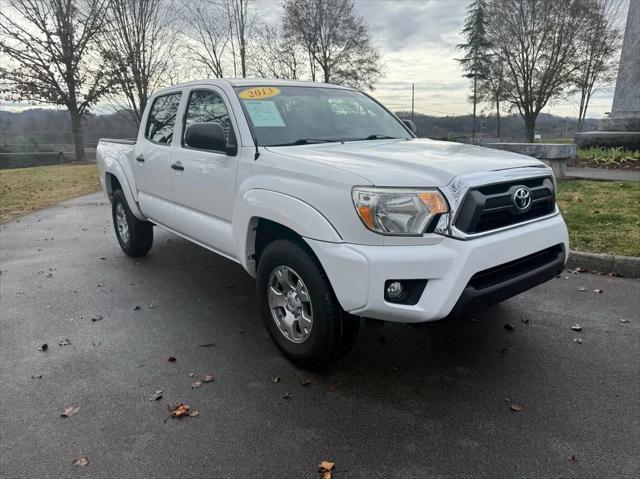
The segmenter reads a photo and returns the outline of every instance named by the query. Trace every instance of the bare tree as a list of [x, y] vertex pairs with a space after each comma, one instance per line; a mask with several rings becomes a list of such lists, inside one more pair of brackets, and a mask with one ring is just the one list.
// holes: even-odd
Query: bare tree
[[195, 0], [186, 4], [186, 27], [185, 32], [188, 39], [186, 47], [191, 57], [197, 63], [210, 75], [216, 78], [223, 78], [225, 71], [225, 61], [231, 42], [230, 27], [225, 16], [226, 12], [224, 6], [220, 1], [204, 0]]
[[254, 18], [250, 11], [250, 0], [223, 0], [230, 32], [232, 45], [232, 53], [234, 65], [234, 76], [237, 76], [236, 59], [236, 47], [238, 52], [240, 64], [240, 71], [243, 78], [247, 77], [247, 48], [248, 38], [251, 32], [254, 22]]
[[112, 98], [112, 102], [120, 109], [128, 112], [133, 123], [139, 123], [150, 95], [164, 82], [171, 63], [174, 50], [175, 38], [173, 26], [169, 16], [173, 5], [169, 0], [114, 0], [109, 3], [108, 14], [108, 26], [103, 47], [103, 54], [107, 61], [108, 70], [118, 88], [117, 94]]
[[501, 138], [501, 102], [506, 98], [505, 71], [505, 67], [503, 63], [499, 61], [493, 61], [488, 56], [488, 65], [484, 72], [484, 77], [481, 81], [478, 90], [479, 99], [495, 107], [497, 123], [497, 139]]
[[382, 69], [380, 53], [372, 44], [367, 28], [362, 17], [356, 14], [353, 0], [285, 0], [283, 23], [286, 35], [303, 46], [309, 55], [312, 78], [315, 77], [315, 63], [322, 70], [324, 82], [342, 83], [372, 89], [373, 85], [382, 74]]
[[578, 118], [578, 132], [582, 130], [589, 103], [592, 95], [597, 88], [608, 85], [614, 82], [617, 69], [617, 55], [622, 41], [622, 30], [619, 24], [620, 18], [621, 0], [585, 0], [586, 18], [578, 36], [578, 61], [580, 66], [576, 73], [575, 86], [580, 95], [580, 100]]
[[284, 36], [281, 30], [277, 27], [266, 25], [256, 36], [255, 43], [252, 47], [252, 54], [250, 57], [252, 70], [262, 77], [293, 80], [302, 78], [305, 72], [305, 53], [299, 45]]
[[70, 113], [76, 160], [83, 161], [85, 157], [82, 119], [89, 109], [111, 89], [110, 79], [104, 74], [97, 61], [97, 40], [103, 28], [107, 0], [8, 0], [0, 11], [0, 52], [7, 57], [0, 63], [0, 79], [2, 92], [9, 95], [12, 100], [24, 100], [65, 106]]
[[576, 61], [578, 47], [577, 38], [585, 17], [584, 0], [491, 0], [488, 6], [489, 14], [488, 34], [496, 60], [505, 64], [505, 82], [506, 100], [516, 108], [524, 120], [528, 142], [533, 142], [537, 117], [549, 101], [559, 97], [572, 84], [578, 65]]

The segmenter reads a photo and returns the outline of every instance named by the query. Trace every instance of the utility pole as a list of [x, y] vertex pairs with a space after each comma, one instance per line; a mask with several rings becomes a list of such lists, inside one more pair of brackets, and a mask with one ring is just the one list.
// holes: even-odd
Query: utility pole
[[414, 107], [415, 89], [415, 85], [416, 84], [412, 83], [412, 93], [411, 112], [411, 120], [414, 121]]

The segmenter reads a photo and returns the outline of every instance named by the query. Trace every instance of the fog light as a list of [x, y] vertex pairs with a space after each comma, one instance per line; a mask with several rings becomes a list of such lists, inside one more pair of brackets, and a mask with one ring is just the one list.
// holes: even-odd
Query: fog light
[[391, 281], [386, 288], [386, 292], [389, 299], [397, 299], [401, 297], [404, 293], [404, 289], [401, 282], [397, 281]]

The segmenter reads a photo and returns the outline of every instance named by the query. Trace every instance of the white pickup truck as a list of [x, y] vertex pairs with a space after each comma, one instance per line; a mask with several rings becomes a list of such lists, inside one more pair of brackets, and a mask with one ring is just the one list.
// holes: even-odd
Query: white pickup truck
[[243, 79], [198, 81], [169, 87], [154, 94], [148, 103], [136, 140], [100, 140], [97, 151], [101, 183], [111, 202], [116, 235], [122, 249], [130, 256], [143, 256], [151, 249], [155, 224], [238, 263], [257, 280], [259, 311], [273, 340], [288, 358], [307, 368], [320, 368], [347, 352], [356, 338], [360, 317], [409, 323], [425, 322], [496, 303], [555, 277], [563, 269], [568, 251], [568, 233], [555, 201], [555, 180], [550, 169], [534, 158], [476, 146], [415, 138], [412, 122], [403, 122], [367, 94], [342, 86], [305, 82]]

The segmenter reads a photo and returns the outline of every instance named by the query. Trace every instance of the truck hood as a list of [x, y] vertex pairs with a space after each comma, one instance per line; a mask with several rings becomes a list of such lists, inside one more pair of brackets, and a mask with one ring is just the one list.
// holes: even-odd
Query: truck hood
[[322, 164], [358, 175], [376, 186], [413, 187], [445, 186], [457, 176], [465, 174], [532, 166], [537, 167], [544, 165], [540, 161], [530, 157], [505, 151], [464, 144], [424, 139], [410, 140], [382, 140], [339, 143], [320, 143], [311, 145], [280, 147], [268, 147], [268, 150], [281, 155], [290, 156]]

